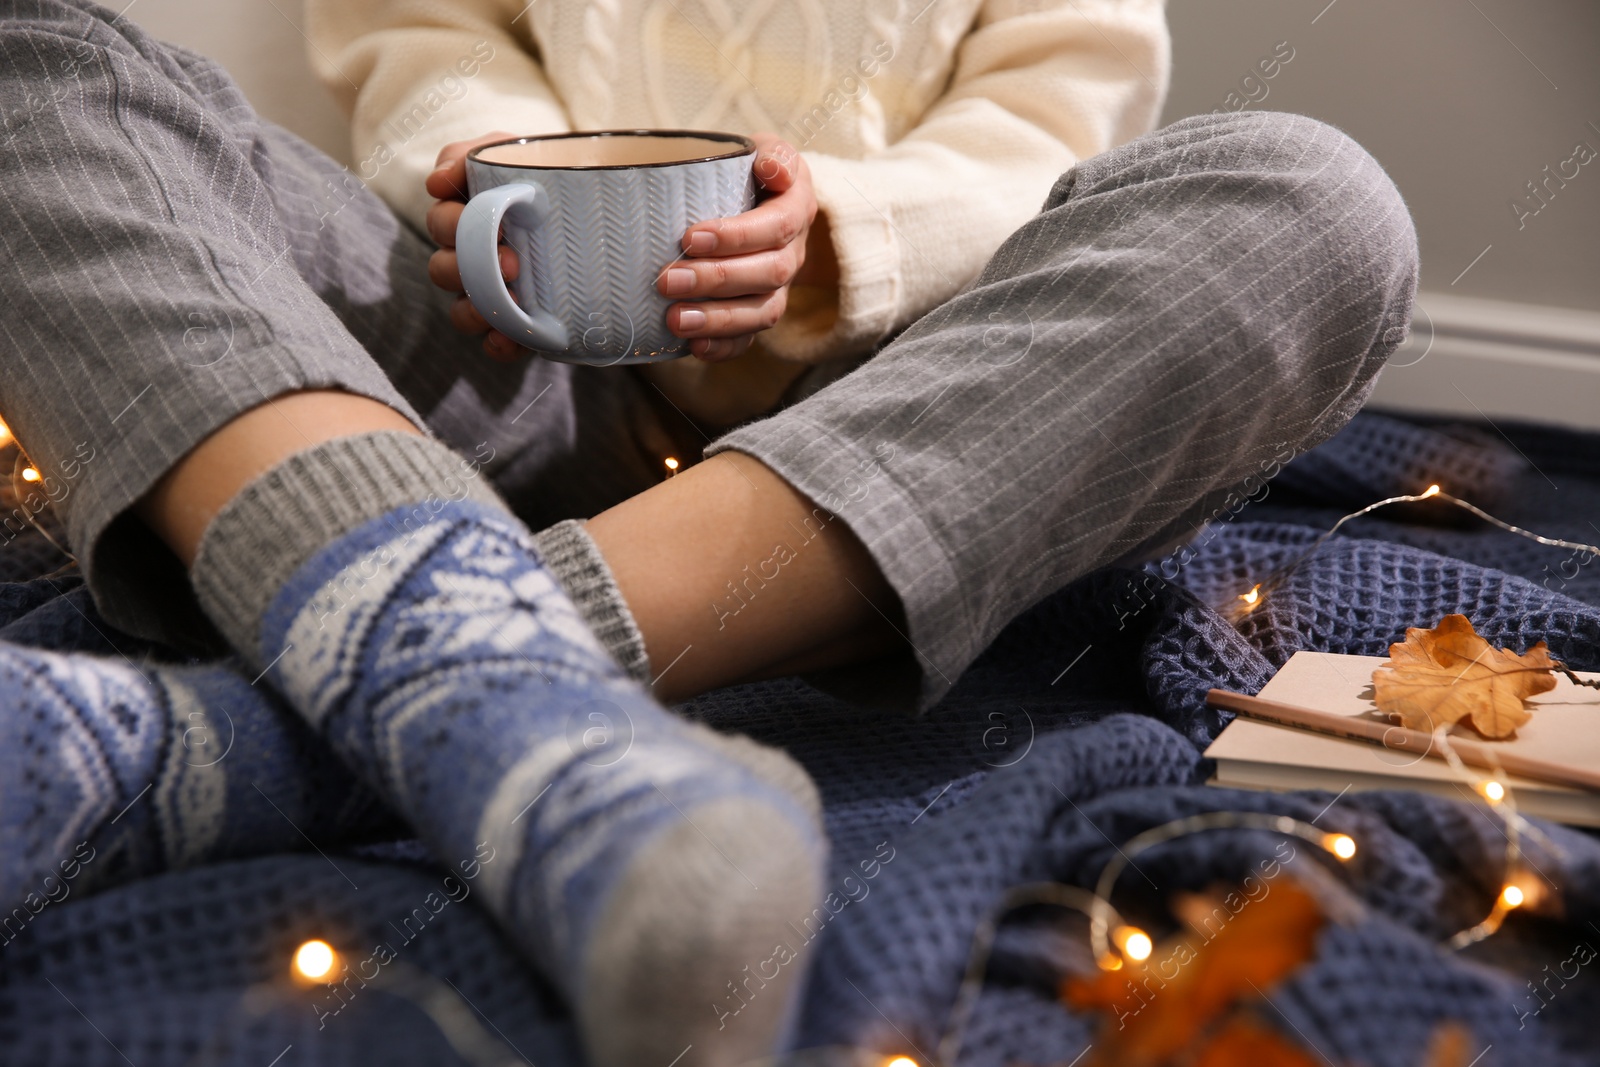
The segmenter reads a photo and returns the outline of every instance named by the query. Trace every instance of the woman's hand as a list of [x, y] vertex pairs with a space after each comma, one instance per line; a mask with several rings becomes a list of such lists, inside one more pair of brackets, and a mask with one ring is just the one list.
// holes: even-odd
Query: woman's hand
[[707, 362], [722, 362], [745, 353], [756, 334], [775, 325], [786, 310], [789, 287], [805, 264], [808, 239], [818, 212], [808, 167], [798, 151], [772, 133], [753, 135], [759, 150], [753, 165], [756, 180], [770, 195], [751, 210], [738, 215], [697, 224], [687, 231], [681, 244], [685, 255], [668, 266], [658, 279], [658, 291], [667, 297], [683, 299], [668, 309], [666, 322], [677, 336], [691, 338], [690, 353]]
[[[512, 139], [514, 134], [498, 131], [470, 140], [445, 145], [438, 155], [435, 169], [425, 180], [427, 191], [438, 200], [427, 213], [426, 223], [429, 234], [440, 247], [429, 259], [428, 274], [434, 284], [458, 296], [450, 310], [451, 321], [458, 330], [471, 335], [487, 334], [482, 347], [490, 357], [502, 361], [514, 359], [521, 351], [520, 347], [498, 331], [493, 331], [464, 294], [455, 248], [456, 229], [468, 197], [465, 160], [468, 153], [479, 145]], [[499, 249], [502, 274], [509, 281], [515, 279], [519, 271], [518, 257], [503, 243]]]
[[[746, 352], [754, 335], [776, 324], [786, 309], [789, 285], [801, 274], [818, 211], [807, 166], [800, 153], [773, 133], [753, 135], [759, 149], [753, 165], [756, 179], [769, 195], [748, 213], [693, 225], [682, 238], [683, 256], [664, 269], [657, 282], [659, 293], [681, 300], [667, 309], [668, 326], [676, 335], [691, 339], [690, 353], [707, 362], [722, 362]], [[506, 336], [492, 329], [464, 294], [455, 248], [456, 229], [467, 199], [465, 157], [475, 146], [513, 138], [514, 134], [498, 131], [443, 147], [425, 186], [437, 200], [426, 216], [427, 231], [440, 248], [430, 258], [428, 272], [433, 283], [458, 296], [449, 312], [453, 325], [464, 333], [486, 336], [482, 347], [490, 357], [504, 361], [516, 358], [523, 350]], [[515, 280], [520, 266], [514, 252], [500, 245], [501, 272], [507, 281]]]

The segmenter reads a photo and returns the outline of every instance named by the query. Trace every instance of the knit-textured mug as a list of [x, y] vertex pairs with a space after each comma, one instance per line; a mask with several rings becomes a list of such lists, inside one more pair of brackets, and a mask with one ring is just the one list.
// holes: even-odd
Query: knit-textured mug
[[[457, 225], [456, 248], [463, 285], [473, 305], [496, 331], [552, 360], [601, 366], [653, 362], [687, 355], [689, 342], [670, 333], [664, 315], [673, 300], [660, 295], [655, 285], [662, 271], [682, 254], [682, 236], [691, 225], [748, 211], [755, 203], [754, 141], [734, 134], [674, 129], [588, 132], [519, 138], [476, 148], [466, 157], [470, 199]], [[497, 247], [503, 227], [505, 241], [517, 255], [521, 269], [509, 288], [502, 275]]]

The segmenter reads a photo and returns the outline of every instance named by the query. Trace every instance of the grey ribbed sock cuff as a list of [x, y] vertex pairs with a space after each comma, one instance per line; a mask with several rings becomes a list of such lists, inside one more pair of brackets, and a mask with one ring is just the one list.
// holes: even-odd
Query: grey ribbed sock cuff
[[260, 667], [259, 627], [268, 606], [289, 578], [318, 550], [367, 522], [406, 505], [442, 500], [468, 500], [505, 508], [493, 490], [459, 455], [437, 441], [403, 431], [380, 431], [335, 439], [293, 455], [249, 484], [216, 515], [204, 534], [189, 576], [202, 607], [227, 640], [250, 663]]
[[566, 520], [532, 535], [541, 556], [593, 632], [625, 672], [643, 685], [651, 682], [651, 671], [642, 636], [605, 560], [581, 523], [575, 520]]
[[[295, 454], [249, 484], [218, 513], [206, 530], [190, 574], [199, 603], [230, 644], [250, 663], [260, 667], [258, 626], [281, 586], [317, 551], [365, 523], [407, 505], [442, 500], [468, 500], [505, 508], [491, 487], [457, 454], [437, 441], [401, 431], [383, 431], [340, 438]], [[651, 673], [643, 639], [605, 561], [580, 522], [569, 519], [532, 536], [542, 558], [600, 642], [631, 677], [648, 685]]]

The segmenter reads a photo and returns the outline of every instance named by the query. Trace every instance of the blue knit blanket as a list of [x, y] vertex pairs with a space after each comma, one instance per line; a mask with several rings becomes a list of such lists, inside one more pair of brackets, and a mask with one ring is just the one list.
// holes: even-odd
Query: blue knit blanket
[[[1263, 1018], [1320, 1063], [1418, 1067], [1441, 1020], [1462, 1020], [1471, 1031], [1477, 1066], [1600, 1063], [1593, 1019], [1600, 997], [1600, 840], [1546, 823], [1530, 854], [1542, 882], [1539, 906], [1514, 914], [1499, 935], [1459, 953], [1440, 942], [1484, 916], [1504, 877], [1504, 827], [1480, 806], [1403, 792], [1262, 794], [1210, 788], [1201, 751], [1227, 719], [1203, 704], [1211, 686], [1254, 693], [1296, 649], [1379, 655], [1406, 630], [1460, 611], [1493, 643], [1520, 649], [1540, 639], [1575, 669], [1600, 670], [1600, 564], [1491, 529], [1436, 504], [1380, 513], [1347, 526], [1241, 622], [1218, 611], [1354, 508], [1436, 482], [1526, 528], [1575, 541], [1600, 542], [1600, 437], [1522, 427], [1501, 438], [1472, 427], [1421, 424], [1367, 413], [1176, 552], [1141, 568], [1100, 571], [1059, 592], [1014, 622], [934, 712], [916, 722], [861, 713], [793, 679], [719, 691], [686, 705], [686, 715], [787, 748], [810, 769], [824, 796], [833, 857], [825, 919], [795, 931], [813, 954], [798, 1045], [909, 1055], [928, 1065], [946, 1031], [976, 930], [1013, 886], [1046, 880], [1090, 887], [1121, 844], [1142, 830], [1188, 814], [1221, 810], [1284, 813], [1357, 838], [1361, 849], [1347, 866], [1301, 849], [1292, 865], [1321, 865], [1360, 902], [1359, 918], [1324, 929], [1314, 959], [1274, 990]], [[23, 1064], [528, 1064], [551, 1067], [581, 1063], [564, 1009], [474, 902], [411, 842], [329, 842], [161, 875], [48, 904], [0, 948], [0, 1062]], [[1072, 1063], [1093, 1040], [1101, 1019], [1068, 1011], [1056, 993], [1062, 974], [1086, 960], [1082, 921], [1048, 908], [1018, 910], [1000, 926], [980, 996], [961, 1037], [961, 1064]], [[1259, 831], [1227, 830], [1191, 836], [1142, 854], [1117, 885], [1117, 906], [1152, 930], [1173, 929], [1172, 894], [1240, 880], [1277, 851], [1281, 839]], [[107, 654], [163, 654], [109, 629], [71, 578], [0, 585], [0, 641]], [[332, 992], [299, 988], [286, 979], [294, 946], [316, 936], [370, 959], [366, 946], [386, 946], [385, 980]], [[737, 1011], [759, 986], [734, 994], [708, 1011]]]

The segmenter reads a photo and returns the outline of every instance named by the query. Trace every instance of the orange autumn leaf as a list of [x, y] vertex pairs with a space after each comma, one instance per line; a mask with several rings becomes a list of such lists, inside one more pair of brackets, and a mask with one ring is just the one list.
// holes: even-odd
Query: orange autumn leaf
[[1473, 1060], [1471, 1034], [1469, 1030], [1459, 1022], [1447, 1021], [1439, 1026], [1433, 1033], [1423, 1067], [1470, 1067], [1469, 1061]]
[[1375, 702], [1380, 710], [1398, 715], [1406, 727], [1427, 732], [1469, 718], [1473, 727], [1487, 739], [1507, 738], [1531, 718], [1526, 698], [1555, 688], [1554, 664], [1542, 640], [1522, 655], [1494, 647], [1476, 633], [1467, 617], [1454, 614], [1445, 616], [1434, 629], [1408, 628], [1404, 642], [1391, 645], [1390, 660], [1373, 672]]
[[1308, 1067], [1324, 1067], [1324, 1065], [1261, 1024], [1243, 1015], [1237, 1015], [1226, 1022], [1208, 1041], [1194, 1060], [1192, 1067]]
[[[1070, 978], [1062, 984], [1062, 998], [1073, 1008], [1102, 1010], [1108, 1017], [1103, 1037], [1096, 1043], [1095, 1063], [1128, 1067], [1155, 1067], [1190, 1047], [1238, 1001], [1259, 996], [1310, 958], [1325, 917], [1314, 896], [1287, 878], [1265, 896], [1249, 901], [1234, 914], [1212, 897], [1187, 895], [1174, 905], [1194, 930], [1161, 942], [1144, 964], [1132, 964], [1085, 979]], [[1221, 915], [1214, 934], [1206, 918]]]

